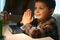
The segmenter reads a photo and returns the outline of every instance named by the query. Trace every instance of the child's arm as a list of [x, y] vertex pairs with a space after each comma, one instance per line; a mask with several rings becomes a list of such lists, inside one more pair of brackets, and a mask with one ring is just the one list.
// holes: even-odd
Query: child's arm
[[[57, 34], [57, 27], [56, 24], [53, 23], [53, 24], [47, 24], [47, 25], [45, 25], [45, 27], [42, 28], [37, 28], [37, 27], [31, 26], [31, 24], [28, 25], [25, 25], [26, 29], [25, 29], [25, 33], [32, 37], [32, 38], [41, 38], [41, 37], [46, 37], [49, 36], [55, 39], [58, 37], [58, 34]], [[29, 27], [30, 27], [30, 28]], [[28, 28], [29, 28], [29, 29]]]

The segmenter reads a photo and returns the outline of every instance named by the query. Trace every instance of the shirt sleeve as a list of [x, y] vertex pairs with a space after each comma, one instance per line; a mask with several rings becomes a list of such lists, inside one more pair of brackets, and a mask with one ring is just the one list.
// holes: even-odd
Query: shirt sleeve
[[40, 38], [49, 36], [53, 38], [56, 38], [57, 36], [57, 29], [55, 25], [48, 25], [50, 24], [44, 25], [46, 26], [41, 28], [37, 29], [39, 28], [32, 26], [34, 25], [28, 24], [27, 24], [22, 27], [25, 27], [24, 32], [25, 30], [25, 33], [33, 38]]
[[31, 35], [33, 38], [37, 38], [50, 36], [50, 35], [54, 34], [54, 30], [53, 32], [54, 28], [50, 25], [46, 25], [46, 27], [40, 28], [39, 29], [37, 28], [34, 30], [33, 31]]

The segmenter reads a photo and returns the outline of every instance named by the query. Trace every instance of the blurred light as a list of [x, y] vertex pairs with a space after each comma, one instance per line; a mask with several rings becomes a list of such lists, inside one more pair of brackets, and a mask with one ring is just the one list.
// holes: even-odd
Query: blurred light
[[0, 0], [0, 12], [2, 12], [5, 4], [5, 0]]

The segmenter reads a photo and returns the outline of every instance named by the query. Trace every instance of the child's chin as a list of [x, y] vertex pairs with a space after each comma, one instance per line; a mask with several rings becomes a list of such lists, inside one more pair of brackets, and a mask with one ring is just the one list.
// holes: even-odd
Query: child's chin
[[39, 17], [37, 17], [37, 19], [42, 19]]

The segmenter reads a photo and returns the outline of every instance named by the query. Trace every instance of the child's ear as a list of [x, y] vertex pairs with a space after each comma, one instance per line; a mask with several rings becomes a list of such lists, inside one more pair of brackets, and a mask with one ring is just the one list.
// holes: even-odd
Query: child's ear
[[54, 11], [54, 9], [52, 7], [50, 10], [50, 15], [52, 15]]

